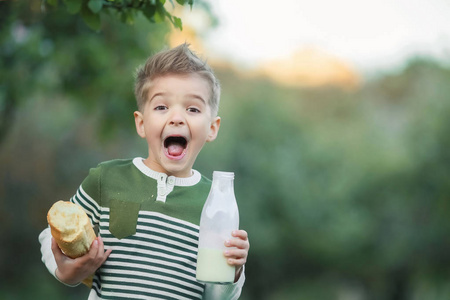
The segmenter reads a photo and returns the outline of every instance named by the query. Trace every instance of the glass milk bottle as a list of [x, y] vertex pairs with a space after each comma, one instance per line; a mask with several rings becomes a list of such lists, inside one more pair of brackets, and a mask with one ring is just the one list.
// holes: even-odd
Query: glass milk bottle
[[227, 260], [223, 253], [229, 248], [224, 245], [225, 241], [232, 238], [231, 231], [239, 229], [239, 216], [238, 209], [234, 192], [234, 173], [214, 171], [211, 189], [202, 211], [201, 215], [196, 277], [198, 281], [212, 283], [233, 283], [235, 275], [235, 267], [228, 265]]

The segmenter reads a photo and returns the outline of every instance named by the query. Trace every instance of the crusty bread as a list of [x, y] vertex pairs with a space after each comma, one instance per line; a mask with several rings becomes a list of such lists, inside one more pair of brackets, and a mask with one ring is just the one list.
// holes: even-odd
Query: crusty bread
[[75, 258], [83, 255], [89, 251], [90, 247], [96, 236], [90, 221], [84, 210], [79, 206], [68, 201], [57, 201], [50, 209], [47, 215], [47, 220], [51, 229], [51, 234], [64, 254], [71, 258]]

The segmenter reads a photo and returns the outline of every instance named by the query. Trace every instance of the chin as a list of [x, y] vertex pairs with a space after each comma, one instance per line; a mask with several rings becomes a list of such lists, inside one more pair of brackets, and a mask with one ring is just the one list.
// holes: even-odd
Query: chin
[[165, 168], [167, 174], [170, 175], [177, 177], [189, 177], [192, 173], [192, 168], [181, 166], [169, 166], [171, 165], [164, 167], [164, 170]]

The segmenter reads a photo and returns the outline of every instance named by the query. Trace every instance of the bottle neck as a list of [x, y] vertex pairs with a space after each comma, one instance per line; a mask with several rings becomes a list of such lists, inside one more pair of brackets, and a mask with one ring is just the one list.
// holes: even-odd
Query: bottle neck
[[231, 191], [233, 192], [234, 190], [233, 184], [234, 182], [234, 173], [232, 172], [224, 172], [214, 171], [213, 174], [213, 181], [212, 183], [213, 187], [217, 189], [223, 193]]

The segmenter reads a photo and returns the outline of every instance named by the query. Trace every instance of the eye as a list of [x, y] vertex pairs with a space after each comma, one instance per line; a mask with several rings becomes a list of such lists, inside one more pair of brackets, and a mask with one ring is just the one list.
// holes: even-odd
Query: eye
[[154, 110], [158, 111], [167, 109], [167, 107], [163, 105], [159, 105], [155, 107]]
[[200, 110], [198, 108], [194, 107], [190, 107], [186, 109], [188, 110], [186, 111], [196, 113], [200, 113]]

